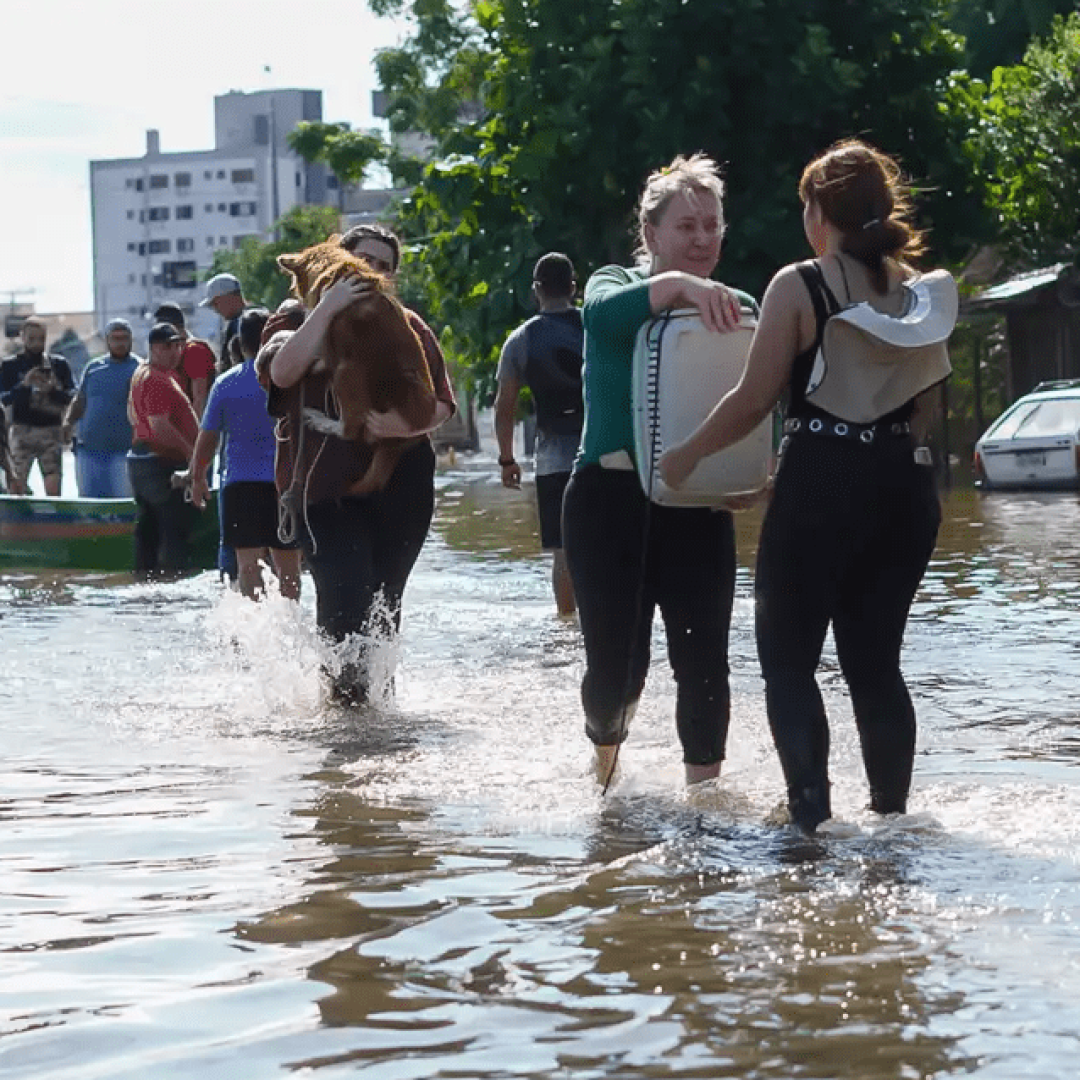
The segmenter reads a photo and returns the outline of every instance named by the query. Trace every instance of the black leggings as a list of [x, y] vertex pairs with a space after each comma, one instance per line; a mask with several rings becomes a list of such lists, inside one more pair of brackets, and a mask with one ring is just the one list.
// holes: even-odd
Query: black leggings
[[829, 733], [823, 702], [814, 676], [831, 621], [839, 663], [851, 696], [873, 808], [881, 813], [905, 811], [915, 747], [915, 713], [900, 667], [901, 646], [909, 610], [934, 548], [941, 514], [932, 467], [915, 464], [911, 438], [887, 438], [872, 446], [833, 437], [809, 434], [792, 436], [783, 458], [761, 535], [756, 572], [756, 627], [759, 656], [766, 685], [768, 719], [787, 783], [789, 805], [796, 824], [811, 829], [830, 816], [828, 769]]
[[[307, 507], [307, 522], [300, 521], [300, 537], [306, 561], [315, 583], [317, 624], [332, 641], [339, 642], [353, 634], [386, 637], [399, 631], [403, 592], [427, 535], [433, 515], [435, 455], [430, 442], [424, 441], [403, 454], [386, 488], [371, 495], [330, 500]], [[376, 597], [383, 599], [376, 611]]]
[[735, 582], [735, 543], [731, 513], [650, 505], [640, 488], [636, 473], [588, 466], [573, 474], [566, 491], [563, 507], [563, 541], [579, 613], [586, 654], [586, 671], [581, 685], [587, 735], [596, 745], [612, 745], [624, 739], [623, 709], [641, 697], [650, 661], [650, 639], [654, 609], [659, 606], [665, 624], [669, 657], [677, 685], [676, 722], [686, 764], [707, 765], [723, 760], [729, 720], [728, 638]]
[[174, 487], [171, 482], [173, 471], [184, 468], [184, 462], [171, 461], [157, 456], [128, 457], [129, 477], [138, 511], [134, 534], [134, 569], [140, 575], [175, 574], [189, 569], [192, 561], [190, 537], [198, 510], [185, 501], [183, 489]]

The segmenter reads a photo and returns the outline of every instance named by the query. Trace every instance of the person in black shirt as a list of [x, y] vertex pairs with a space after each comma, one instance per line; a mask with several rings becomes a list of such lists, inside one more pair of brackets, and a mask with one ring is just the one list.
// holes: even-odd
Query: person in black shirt
[[67, 360], [60, 356], [46, 353], [46, 325], [41, 319], [32, 316], [24, 322], [21, 333], [24, 350], [0, 364], [0, 402], [10, 410], [10, 448], [14, 472], [10, 486], [14, 494], [29, 494], [27, 480], [34, 461], [38, 463], [43, 478], [46, 495], [56, 497], [60, 496], [62, 480], [62, 452], [61, 427], [63, 415], [75, 392], [73, 376]]
[[552, 251], [538, 259], [533, 274], [533, 293], [540, 312], [512, 332], [503, 347], [498, 368], [494, 422], [502, 484], [513, 489], [521, 486], [521, 469], [513, 456], [513, 432], [516, 408], [522, 388], [528, 385], [536, 407], [538, 443], [535, 464], [535, 479], [542, 548], [553, 552], [552, 585], [559, 615], [572, 615], [577, 608], [563, 550], [561, 524], [562, 501], [578, 448], [584, 419], [582, 380], [583, 326], [580, 312], [574, 304], [576, 285], [574, 266], [566, 255]]

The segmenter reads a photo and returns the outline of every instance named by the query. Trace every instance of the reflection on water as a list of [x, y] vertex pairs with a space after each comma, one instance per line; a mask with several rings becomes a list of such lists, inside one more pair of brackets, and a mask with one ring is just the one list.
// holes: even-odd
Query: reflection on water
[[1074, 496], [949, 495], [939, 548], [913, 613], [905, 664], [920, 713], [920, 749], [910, 816], [886, 821], [869, 814], [854, 730], [832, 649], [823, 659], [822, 687], [833, 722], [834, 821], [812, 840], [767, 823], [783, 789], [767, 731], [752, 636], [752, 567], [758, 515], [738, 514], [741, 568], [732, 637], [734, 718], [723, 782], [685, 792], [674, 742], [673, 692], [657, 626], [657, 660], [623, 756], [622, 777], [605, 799], [591, 780], [577, 697], [582, 658], [576, 626], [552, 615], [546, 558], [538, 550], [531, 490], [506, 492], [487, 461], [440, 475], [437, 524], [407, 596], [404, 639], [386, 650], [397, 698], [360, 714], [330, 709], [321, 700], [310, 588], [298, 613], [278, 598], [257, 608], [221, 591], [211, 575], [161, 587], [66, 575], [0, 577], [0, 637], [4, 658], [0, 939], [0, 1074], [16, 1077], [262, 1078], [284, 1072], [375, 1077], [806, 1077], [896, 1080], [953, 1075], [1066, 1078], [1075, 1075], [1080, 907], [1077, 666], [1080, 505]]

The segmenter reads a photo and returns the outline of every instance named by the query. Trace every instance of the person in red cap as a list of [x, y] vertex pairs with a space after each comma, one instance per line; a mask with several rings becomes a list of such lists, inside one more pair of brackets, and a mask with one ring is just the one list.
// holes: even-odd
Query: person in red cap
[[183, 490], [172, 484], [173, 471], [186, 469], [198, 432], [198, 420], [191, 404], [172, 374], [179, 363], [184, 337], [168, 322], [159, 322], [150, 330], [148, 364], [140, 365], [132, 377], [127, 415], [133, 427], [132, 447], [128, 455], [129, 475], [138, 510], [135, 532], [135, 573], [146, 576], [175, 575], [188, 569], [190, 561], [189, 536], [196, 511], [185, 499]]

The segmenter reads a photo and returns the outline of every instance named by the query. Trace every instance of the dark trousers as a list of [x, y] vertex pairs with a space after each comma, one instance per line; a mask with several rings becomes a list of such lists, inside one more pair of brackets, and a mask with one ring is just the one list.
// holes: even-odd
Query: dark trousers
[[[385, 489], [364, 497], [330, 500], [307, 507], [307, 523], [300, 521], [300, 540], [315, 585], [317, 625], [332, 641], [339, 642], [353, 634], [386, 637], [399, 631], [403, 592], [427, 535], [433, 515], [435, 454], [426, 440], [404, 453]], [[345, 682], [352, 682], [356, 695], [363, 698], [368, 685], [362, 663], [345, 673]]]
[[708, 765], [723, 760], [729, 719], [728, 638], [735, 582], [735, 544], [732, 518], [728, 512], [651, 505], [642, 492], [636, 473], [587, 466], [572, 475], [563, 503], [563, 542], [578, 608], [586, 655], [582, 693], [587, 735], [596, 745], [611, 745], [624, 739], [623, 711], [640, 697], [649, 667], [651, 627], [657, 606], [665, 622], [669, 658], [677, 686], [676, 722], [686, 764]]
[[134, 535], [135, 541], [134, 566], [136, 572], [142, 574], [166, 573], [173, 574], [189, 570], [191, 563], [190, 536], [197, 510], [184, 500], [183, 490], [172, 487], [171, 478], [173, 471], [184, 468], [184, 464], [153, 456], [128, 459], [128, 472], [138, 511]]
[[828, 627], [831, 622], [840, 668], [850, 691], [873, 807], [878, 812], [902, 812], [906, 807], [915, 747], [915, 712], [900, 669], [900, 653], [909, 610], [934, 548], [941, 512], [932, 467], [915, 464], [911, 438], [890, 438], [870, 446], [836, 437], [809, 434], [792, 436], [783, 456], [759, 543], [756, 578], [756, 631], [770, 726], [784, 772], [793, 821], [810, 830], [830, 816], [828, 769], [829, 732], [823, 703], [815, 677]]

